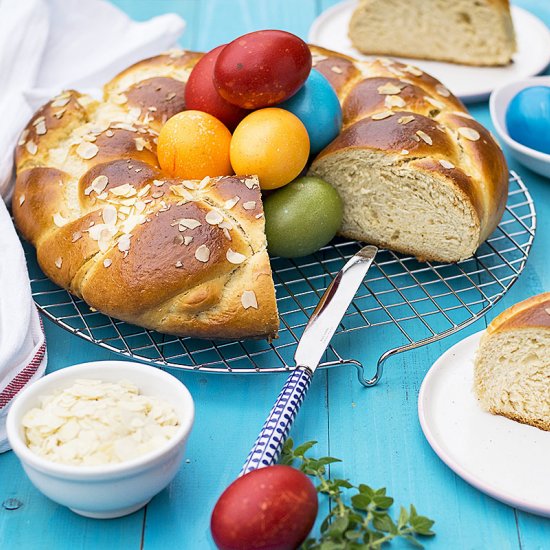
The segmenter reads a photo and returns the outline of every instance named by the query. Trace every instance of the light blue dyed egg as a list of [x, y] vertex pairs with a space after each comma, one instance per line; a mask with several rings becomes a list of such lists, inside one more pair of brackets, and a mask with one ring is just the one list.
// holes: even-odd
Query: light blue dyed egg
[[510, 137], [521, 144], [541, 152], [550, 154], [550, 86], [533, 86], [522, 90], [511, 100], [506, 113], [506, 125]]
[[342, 110], [336, 93], [326, 78], [313, 68], [303, 87], [291, 98], [277, 106], [291, 112], [299, 118], [306, 128], [310, 139], [311, 153], [315, 154], [319, 152], [337, 137], [342, 125]]

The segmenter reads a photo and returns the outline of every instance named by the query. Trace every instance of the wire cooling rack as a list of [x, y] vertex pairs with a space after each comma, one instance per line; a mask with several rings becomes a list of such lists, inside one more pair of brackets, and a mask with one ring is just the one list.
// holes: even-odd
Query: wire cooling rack
[[[500, 225], [473, 257], [456, 264], [443, 264], [424, 262], [386, 250], [380, 251], [365, 280], [344, 317], [320, 367], [351, 364], [357, 368], [359, 380], [365, 386], [372, 386], [380, 379], [384, 362], [392, 355], [433, 342], [457, 331], [479, 318], [499, 300], [517, 279], [525, 265], [535, 233], [536, 217], [532, 199], [521, 179], [513, 171], [510, 175], [510, 191], [506, 210]], [[91, 310], [82, 300], [76, 298], [47, 279], [38, 266], [34, 248], [25, 243], [34, 300], [42, 313], [63, 328], [89, 341], [133, 359], [163, 367], [221, 373], [261, 373], [288, 371], [294, 368], [293, 357], [296, 346], [310, 316], [327, 286], [346, 261], [361, 247], [358, 243], [336, 240], [312, 256], [297, 260], [274, 258], [272, 262], [280, 319], [280, 337], [272, 342], [260, 341], [213, 341], [169, 336], [128, 324]], [[400, 343], [378, 357], [375, 375], [370, 378], [365, 377], [363, 365], [353, 358], [375, 330], [384, 330], [384, 341]], [[338, 352], [343, 346], [352, 357], [344, 357]], [[352, 338], [348, 338], [349, 333], [358, 333]]]

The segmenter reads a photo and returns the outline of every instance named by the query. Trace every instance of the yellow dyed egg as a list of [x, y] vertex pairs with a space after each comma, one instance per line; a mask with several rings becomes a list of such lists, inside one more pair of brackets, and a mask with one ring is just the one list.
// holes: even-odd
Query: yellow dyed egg
[[188, 110], [177, 114], [168, 120], [162, 128], [158, 137], [157, 154], [161, 168], [171, 176], [184, 179], [201, 179], [207, 176], [233, 175], [229, 155], [231, 134], [223, 123], [211, 115], [200, 111]]
[[230, 155], [231, 163], [236, 174], [241, 175], [257, 175], [262, 189], [266, 190], [278, 188], [287, 184], [298, 176], [307, 163], [310, 151], [310, 144], [307, 130], [301, 121], [293, 114], [285, 110], [277, 108], [267, 108], [253, 112], [243, 119], [234, 132], [230, 148]]

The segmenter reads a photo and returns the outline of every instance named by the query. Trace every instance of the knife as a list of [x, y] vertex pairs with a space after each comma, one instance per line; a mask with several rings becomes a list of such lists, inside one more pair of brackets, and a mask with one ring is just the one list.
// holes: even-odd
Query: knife
[[363, 280], [378, 250], [375, 246], [369, 245], [364, 247], [353, 256], [338, 273], [326, 290], [310, 318], [300, 339], [294, 356], [296, 367], [287, 380], [269, 414], [267, 419], [242, 468], [239, 477], [253, 470], [272, 465], [277, 461], [294, 420], [308, 390], [314, 373], [339, 324]]

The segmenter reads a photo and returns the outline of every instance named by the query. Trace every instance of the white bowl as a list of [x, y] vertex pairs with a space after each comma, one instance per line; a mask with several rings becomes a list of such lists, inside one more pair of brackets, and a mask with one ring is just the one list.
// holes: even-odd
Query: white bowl
[[[46, 376], [23, 390], [13, 402], [7, 418], [7, 434], [10, 443], [32, 483], [43, 493], [57, 503], [67, 506], [77, 514], [94, 518], [114, 518], [129, 514], [144, 506], [174, 478], [182, 462], [186, 443], [192, 427], [194, 418], [194, 404], [191, 395], [185, 386], [174, 377], [156, 368], [135, 363], [120, 361], [99, 361], [80, 364], [59, 370]], [[26, 412], [39, 404], [39, 397], [50, 393], [57, 389], [71, 386], [76, 380], [81, 378], [98, 379], [104, 381], [116, 382], [125, 379], [135, 384], [144, 394], [159, 397], [172, 405], [181, 423], [174, 437], [161, 448], [131, 460], [116, 464], [96, 466], [65, 465], [44, 459], [29, 449], [25, 443], [22, 419]]]
[[521, 144], [511, 138], [507, 129], [505, 119], [508, 106], [517, 93], [526, 88], [539, 85], [546, 86], [550, 86], [550, 76], [540, 76], [514, 82], [503, 86], [493, 91], [490, 97], [490, 112], [495, 129], [498, 135], [507, 146], [511, 155], [517, 160], [535, 172], [545, 177], [550, 178], [550, 154], [541, 152]]

